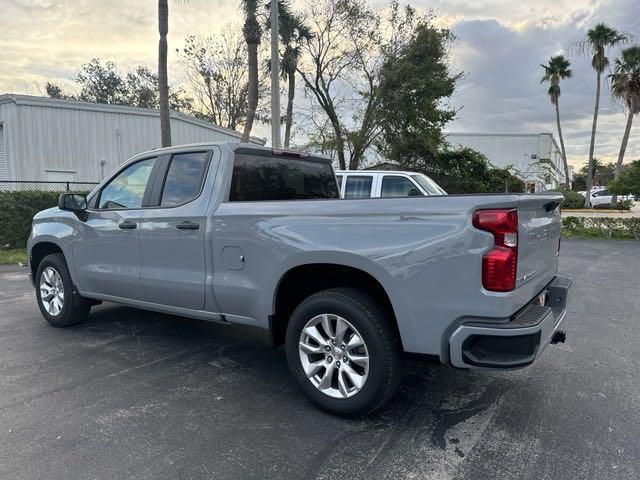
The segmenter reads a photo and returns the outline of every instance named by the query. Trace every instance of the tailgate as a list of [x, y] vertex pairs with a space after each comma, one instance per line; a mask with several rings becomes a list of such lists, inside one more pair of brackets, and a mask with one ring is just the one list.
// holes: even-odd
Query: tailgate
[[520, 196], [517, 209], [519, 225], [518, 236], [518, 256], [516, 289], [535, 279], [536, 284], [549, 282], [556, 275], [558, 268], [558, 257], [559, 239], [562, 225], [559, 206], [563, 198], [561, 194], [535, 194]]

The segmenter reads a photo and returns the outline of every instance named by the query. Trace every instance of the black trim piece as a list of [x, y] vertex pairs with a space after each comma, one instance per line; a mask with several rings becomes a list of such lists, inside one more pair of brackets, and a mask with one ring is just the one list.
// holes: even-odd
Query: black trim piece
[[159, 156], [157, 162], [157, 168], [154, 169], [152, 181], [152, 186], [147, 203], [143, 204], [144, 207], [150, 207], [159, 206], [162, 190], [163, 183], [158, 180], [166, 175], [166, 174], [170, 161], [169, 162], [170, 155], [164, 154]]
[[540, 344], [541, 332], [515, 336], [471, 335], [465, 340], [462, 346], [463, 361], [467, 364], [480, 367], [501, 368], [513, 368], [525, 366], [531, 364], [535, 359]]
[[[279, 158], [285, 158], [292, 161], [309, 161], [327, 164], [331, 165], [332, 163], [331, 158], [309, 154], [305, 157], [298, 157], [276, 154], [271, 148], [263, 147], [252, 147], [244, 145], [234, 148], [234, 153], [237, 155], [248, 155], [265, 156]], [[299, 152], [302, 153], [306, 154], [306, 152]]]
[[137, 229], [137, 224], [126, 220], [118, 225], [120, 229], [127, 230]]
[[198, 230], [200, 226], [198, 223], [194, 223], [189, 221], [185, 221], [177, 225], [176, 228], [180, 230]]

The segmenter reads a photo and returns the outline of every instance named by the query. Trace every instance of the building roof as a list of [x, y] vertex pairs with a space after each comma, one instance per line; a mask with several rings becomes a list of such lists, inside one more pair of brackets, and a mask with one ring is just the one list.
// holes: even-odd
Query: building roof
[[[62, 99], [57, 99], [46, 97], [16, 94], [0, 94], [0, 104], [9, 103], [14, 103], [20, 105], [70, 109], [100, 112], [159, 117], [159, 110], [110, 104], [105, 104]], [[171, 111], [171, 118], [202, 127], [214, 131], [239, 138], [243, 135], [235, 130], [213, 124], [179, 112]], [[265, 145], [266, 139], [252, 136], [251, 140]]]
[[446, 137], [447, 136], [480, 136], [507, 137], [523, 137], [521, 136], [537, 137], [543, 135], [549, 135], [553, 136], [553, 134], [549, 132], [529, 133], [510, 133], [488, 132], [445, 132], [442, 134]]

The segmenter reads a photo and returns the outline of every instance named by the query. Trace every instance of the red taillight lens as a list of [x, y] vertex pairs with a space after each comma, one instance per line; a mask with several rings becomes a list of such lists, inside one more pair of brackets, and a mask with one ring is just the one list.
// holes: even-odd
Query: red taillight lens
[[517, 262], [518, 226], [517, 210], [512, 210], [493, 209], [476, 211], [473, 216], [473, 224], [476, 228], [492, 233], [494, 237], [494, 248], [482, 256], [482, 280], [483, 286], [486, 290], [504, 292], [513, 290], [516, 285]]

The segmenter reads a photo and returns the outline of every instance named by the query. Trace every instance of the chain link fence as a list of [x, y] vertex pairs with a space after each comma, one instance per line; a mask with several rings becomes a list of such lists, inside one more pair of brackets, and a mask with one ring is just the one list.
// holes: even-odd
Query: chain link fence
[[0, 180], [0, 192], [25, 191], [67, 192], [87, 192], [93, 189], [98, 182], [57, 181], [24, 180]]

